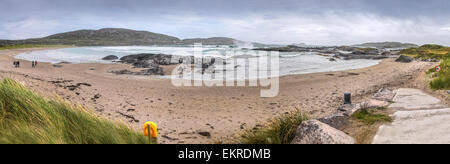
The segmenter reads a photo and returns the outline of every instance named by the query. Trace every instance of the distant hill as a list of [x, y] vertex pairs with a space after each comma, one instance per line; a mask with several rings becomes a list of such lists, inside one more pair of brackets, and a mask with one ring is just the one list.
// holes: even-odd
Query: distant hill
[[234, 45], [242, 43], [246, 43], [232, 38], [220, 37], [213, 37], [211, 38], [198, 38], [186, 39], [182, 40], [179, 44], [184, 45], [192, 45], [195, 43], [201, 43], [204, 45]]
[[409, 43], [391, 42], [377, 42], [373, 43], [367, 43], [355, 45], [352, 46], [361, 47], [366, 47], [383, 48], [414, 48], [419, 47], [418, 45]]
[[114, 28], [104, 28], [106, 29], [94, 30], [81, 30], [62, 33], [40, 38], [21, 40], [0, 40], [0, 46], [4, 45], [27, 44], [57, 44], [81, 46], [116, 46], [139, 45], [192, 45], [195, 43], [201, 43], [205, 45], [236, 45], [245, 44], [246, 42], [241, 41], [231, 38], [222, 37], [204, 38], [198, 38], [181, 40], [175, 37], [146, 31], [138, 31], [126, 29]]
[[94, 30], [81, 30], [57, 34], [42, 38], [8, 41], [0, 41], [0, 44], [4, 43], [5, 44], [62, 44], [66, 45], [87, 46], [108, 46], [131, 45], [145, 45], [168, 44], [174, 44], [180, 41], [178, 38], [161, 34], [154, 33], [145, 31], [138, 31], [126, 29], [112, 28], [104, 28], [106, 29]]
[[160, 44], [174, 44], [180, 41], [178, 38], [166, 35], [144, 31], [138, 31], [126, 29], [108, 28], [97, 30], [82, 30], [57, 34], [42, 38], [42, 40], [46, 40], [54, 42], [71, 42], [75, 41], [75, 45], [144, 45], [151, 44], [149, 45]]

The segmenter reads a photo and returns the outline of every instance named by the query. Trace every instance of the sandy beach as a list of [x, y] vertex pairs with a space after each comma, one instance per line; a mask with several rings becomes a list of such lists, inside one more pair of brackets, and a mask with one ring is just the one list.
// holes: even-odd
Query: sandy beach
[[[260, 98], [260, 87], [174, 87], [169, 79], [163, 79], [141, 76], [115, 75], [107, 72], [116, 69], [132, 69], [130, 65], [120, 64], [62, 64], [58, 68], [49, 63], [41, 63], [35, 68], [31, 68], [31, 62], [21, 60], [21, 68], [13, 68], [14, 55], [43, 49], [30, 49], [4, 50], [0, 51], [0, 78], [12, 78], [22, 83], [34, 91], [49, 98], [60, 97], [74, 104], [79, 104], [91, 110], [99, 116], [124, 122], [134, 128], [141, 130], [143, 122], [152, 121], [159, 125], [159, 143], [237, 143], [237, 137], [241, 132], [264, 124], [278, 115], [291, 111], [300, 110], [306, 113], [311, 117], [319, 117], [332, 114], [341, 103], [344, 92], [351, 92], [356, 103], [383, 87], [400, 87], [405, 85], [414, 86], [411, 82], [417, 82], [416, 77], [436, 63], [425, 62], [397, 63], [392, 58], [383, 60], [380, 64], [366, 68], [346, 71], [306, 74], [285, 76], [280, 78], [280, 91], [278, 96], [273, 98]], [[198, 132], [208, 132], [211, 136], [203, 136]]]

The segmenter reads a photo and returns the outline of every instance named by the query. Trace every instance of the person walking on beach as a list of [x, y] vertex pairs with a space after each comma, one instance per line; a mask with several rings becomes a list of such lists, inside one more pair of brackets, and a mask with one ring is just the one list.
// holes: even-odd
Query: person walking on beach
[[35, 68], [35, 61], [32, 61], [32, 68]]
[[39, 62], [35, 61], [34, 62], [35, 67], [37, 67], [37, 63]]
[[20, 62], [18, 61], [14, 61], [13, 64], [15, 68], [19, 68], [20, 66]]

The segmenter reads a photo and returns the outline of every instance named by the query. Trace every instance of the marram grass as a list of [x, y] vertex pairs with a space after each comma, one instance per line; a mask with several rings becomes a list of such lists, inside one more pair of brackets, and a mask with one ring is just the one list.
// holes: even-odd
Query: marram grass
[[124, 124], [111, 122], [103, 118], [100, 118], [86, 111], [82, 108], [73, 106], [61, 100], [47, 100], [33, 93], [17, 82], [10, 79], [5, 79], [0, 82], [0, 143], [3, 144], [144, 144], [148, 142], [146, 137], [134, 130], [129, 128]]
[[256, 129], [251, 131], [247, 131], [241, 135], [241, 143], [246, 144], [290, 144], [294, 137], [297, 127], [304, 121], [308, 120], [308, 117], [300, 111], [296, 111], [278, 117], [273, 120], [266, 126], [260, 129]]

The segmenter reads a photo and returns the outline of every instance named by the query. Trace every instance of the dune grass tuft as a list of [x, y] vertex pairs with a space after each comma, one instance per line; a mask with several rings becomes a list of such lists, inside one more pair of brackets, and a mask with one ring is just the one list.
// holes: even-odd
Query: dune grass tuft
[[[363, 109], [361, 110], [356, 112], [351, 116], [355, 119], [368, 125], [372, 125], [379, 122], [392, 122], [392, 118], [384, 114], [378, 114], [374, 112], [374, 110], [367, 109]], [[378, 110], [377, 108], [376, 110]]]
[[0, 82], [0, 143], [5, 144], [143, 144], [148, 142], [146, 138], [141, 134], [121, 123], [113, 123], [103, 118], [100, 118], [86, 111], [82, 108], [73, 106], [61, 100], [47, 100], [33, 93], [17, 82], [10, 79], [5, 79]]
[[434, 78], [430, 83], [431, 88], [435, 90], [446, 89], [450, 89], [450, 58], [444, 60], [440, 62], [441, 71], [439, 72], [433, 71], [429, 71], [433, 73], [432, 77]]
[[299, 125], [304, 121], [308, 120], [308, 117], [300, 111], [296, 111], [298, 112], [294, 112], [287, 114], [283, 115], [273, 120], [267, 125], [264, 127], [243, 133], [241, 137], [241, 143], [248, 144], [290, 144], [294, 136], [296, 130]]

